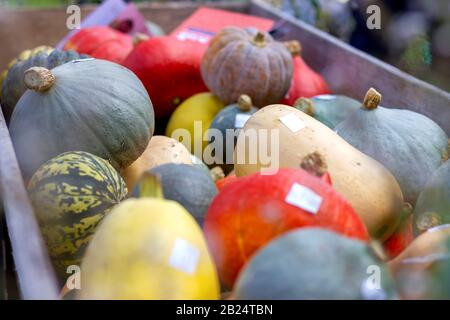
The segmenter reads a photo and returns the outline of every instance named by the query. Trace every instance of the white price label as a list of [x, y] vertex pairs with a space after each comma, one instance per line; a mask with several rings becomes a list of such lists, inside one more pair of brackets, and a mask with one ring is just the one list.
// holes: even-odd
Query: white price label
[[322, 197], [310, 189], [298, 183], [294, 183], [288, 193], [285, 199], [285, 202], [300, 208], [309, 212], [315, 214], [319, 211], [322, 201]]
[[293, 113], [289, 113], [289, 114], [283, 116], [278, 119], [292, 132], [295, 133], [306, 127], [306, 124]]
[[428, 229], [427, 232], [431, 232], [429, 233], [436, 231], [445, 229], [450, 227], [450, 224], [442, 224], [444, 225], [439, 225]]
[[200, 253], [199, 249], [192, 245], [184, 239], [178, 238], [175, 241], [169, 261], [170, 266], [176, 269], [180, 270], [189, 274], [193, 274], [195, 271], [200, 257]]
[[250, 117], [252, 115], [239, 113], [235, 115], [235, 128], [238, 129], [243, 128], [245, 124]]

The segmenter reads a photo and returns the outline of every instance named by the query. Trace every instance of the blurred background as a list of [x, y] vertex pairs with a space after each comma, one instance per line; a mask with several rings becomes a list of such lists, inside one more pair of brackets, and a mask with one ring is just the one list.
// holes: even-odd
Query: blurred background
[[[279, 9], [299, 19], [315, 26], [349, 43], [353, 46], [381, 59], [416, 77], [435, 85], [450, 92], [450, 0], [264, 0]], [[41, 7], [64, 6], [70, 4], [100, 3], [100, 0], [0, 0], [0, 6], [17, 7]], [[367, 19], [370, 15], [366, 12], [367, 6], [377, 4], [381, 10], [381, 28], [372, 30], [367, 29]], [[228, 0], [228, 2], [245, 2], [245, 0]], [[192, 1], [200, 3], [205, 1]], [[137, 0], [133, 2], [143, 2]]]

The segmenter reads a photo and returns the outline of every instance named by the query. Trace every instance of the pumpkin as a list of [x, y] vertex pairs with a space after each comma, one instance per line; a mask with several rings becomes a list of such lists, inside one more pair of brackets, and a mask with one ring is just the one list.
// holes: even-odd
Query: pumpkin
[[418, 198], [414, 212], [414, 225], [416, 233], [417, 234], [437, 225], [450, 223], [450, 161], [447, 161], [432, 174], [424, 189], [420, 194]]
[[224, 104], [215, 96], [211, 93], [205, 92], [203, 93], [196, 94], [184, 101], [175, 111], [170, 118], [166, 128], [166, 135], [182, 142], [189, 151], [194, 154], [201, 160], [203, 160], [203, 150], [208, 144], [208, 139], [204, 136], [209, 128], [214, 118], [220, 110], [224, 108]]
[[341, 122], [351, 115], [355, 111], [360, 108], [361, 104], [359, 101], [343, 95], [331, 95], [327, 94], [325, 95], [321, 95], [315, 96], [310, 99], [306, 98], [300, 98], [295, 102], [294, 107], [321, 122], [330, 128], [333, 129]]
[[241, 95], [239, 98], [237, 103], [229, 105], [223, 109], [216, 115], [211, 124], [208, 132], [209, 134], [209, 148], [214, 149], [213, 159], [213, 163], [221, 166], [225, 173], [230, 172], [233, 168], [233, 153], [237, 138], [237, 134], [249, 117], [258, 110], [255, 106], [254, 108], [250, 97], [246, 95]]
[[294, 40], [286, 42], [285, 44], [293, 57], [293, 76], [290, 88], [286, 95], [281, 102], [283, 104], [294, 105], [297, 100], [298, 99], [303, 97], [308, 98], [319, 95], [331, 93], [325, 80], [304, 61], [301, 56], [301, 46], [299, 42]]
[[70, 61], [51, 70], [40, 67], [33, 67], [26, 71], [24, 81], [28, 89], [16, 105], [10, 123], [10, 133], [24, 178], [27, 180], [40, 165], [49, 159], [63, 152], [74, 150], [86, 151], [107, 160], [118, 170], [125, 168], [130, 165], [143, 153], [153, 133], [154, 123], [152, 104], [142, 84], [133, 73], [125, 68], [109, 61], [92, 59]]
[[448, 138], [445, 132], [432, 120], [420, 114], [408, 110], [396, 109], [389, 109], [379, 106], [381, 95], [372, 87], [367, 93], [362, 107], [352, 114], [335, 128], [336, 132], [349, 143], [359, 150], [372, 157], [384, 165], [396, 178], [401, 188], [406, 201], [414, 205], [420, 192], [424, 188], [428, 178], [442, 163], [443, 154], [447, 151]]
[[262, 107], [268, 104], [279, 102], [289, 90], [292, 80], [293, 66], [291, 54], [283, 43], [275, 41], [268, 33], [251, 28], [243, 29], [235, 27], [226, 27], [216, 34], [210, 42], [201, 62], [201, 73], [207, 87], [222, 101], [227, 104], [235, 103], [241, 94], [245, 93], [250, 96], [255, 106]]
[[399, 224], [397, 228], [391, 236], [383, 243], [383, 247], [387, 256], [391, 259], [394, 258], [404, 251], [414, 239], [413, 228], [413, 222], [412, 207], [409, 203], [405, 203], [405, 207]]
[[[156, 176], [160, 179], [164, 198], [175, 201], [181, 204], [185, 209], [191, 213], [199, 224], [203, 226], [203, 220], [210, 203], [217, 193], [217, 189], [209, 173], [195, 166], [184, 164], [167, 163], [153, 168], [148, 171], [151, 174]], [[142, 188], [146, 178], [147, 177], [143, 176], [137, 182], [132, 194], [135, 197], [139, 197]]]
[[403, 208], [403, 197], [398, 183], [389, 171], [376, 161], [354, 148], [330, 129], [318, 121], [304, 113], [291, 107], [283, 105], [272, 105], [261, 109], [249, 118], [239, 135], [235, 152], [235, 170], [237, 177], [243, 176], [257, 172], [269, 174], [283, 167], [299, 168], [303, 157], [314, 152], [318, 152], [323, 156], [334, 187], [353, 207], [366, 225], [371, 236], [381, 241], [386, 240], [395, 230], [399, 222]]
[[168, 36], [151, 38], [147, 40], [138, 42], [133, 50], [122, 64], [135, 73], [143, 83], [152, 99], [154, 105], [156, 117], [160, 118], [169, 116], [174, 111], [176, 107], [186, 99], [198, 93], [208, 91], [200, 75], [200, 63], [203, 52], [196, 43], [185, 41], [180, 41], [175, 38]]
[[1, 88], [3, 87], [3, 83], [7, 76], [9, 72], [9, 68], [10, 70], [16, 63], [20, 61], [29, 59], [29, 58], [42, 52], [49, 53], [53, 52], [53, 48], [49, 46], [42, 45], [30, 50], [25, 50], [20, 53], [18, 57], [15, 58], [8, 63], [7, 68], [0, 73], [0, 98], [2, 98], [2, 92]]
[[[393, 280], [388, 270], [374, 249], [369, 244], [355, 239], [351, 239], [329, 230], [318, 228], [307, 228], [289, 232], [275, 239], [253, 256], [240, 274], [233, 292], [236, 299], [250, 299], [254, 300], [277, 299], [331, 299], [376, 300], [397, 298]], [[377, 272], [380, 280], [380, 287], [375, 287], [370, 277], [373, 272]]]
[[216, 186], [219, 191], [219, 192], [227, 185], [237, 180], [238, 179], [234, 173], [231, 173], [225, 177], [217, 180], [218, 181], [215, 181]]
[[87, 249], [81, 268], [81, 288], [78, 297], [82, 299], [157, 299], [161, 300], [172, 299], [219, 299], [219, 284], [216, 272], [201, 231], [190, 214], [176, 202], [161, 199], [145, 198], [143, 199], [128, 199], [115, 208], [104, 220], [98, 229]]
[[174, 139], [163, 136], [153, 136], [143, 154], [130, 166], [123, 170], [122, 175], [126, 183], [129, 190], [132, 190], [136, 182], [145, 171], [157, 166], [167, 163], [177, 163], [192, 164], [191, 155], [184, 145]]
[[26, 60], [19, 61], [10, 68], [7, 76], [3, 84], [2, 93], [2, 105], [6, 121], [9, 121], [15, 106], [17, 102], [27, 89], [23, 81], [24, 72], [32, 67], [44, 67], [48, 69], [52, 69], [69, 61], [79, 59], [88, 58], [88, 56], [79, 54], [74, 51], [63, 51], [55, 49], [51, 53], [41, 52], [33, 56]]
[[86, 152], [66, 152], [48, 161], [41, 166], [32, 177], [28, 186], [29, 196], [36, 215], [53, 264], [62, 281], [67, 275], [67, 268], [71, 265], [79, 265], [85, 250], [100, 222], [108, 212], [126, 196], [127, 190], [124, 182], [117, 172], [107, 161]]
[[369, 238], [366, 228], [349, 203], [328, 184], [319, 178], [301, 169], [281, 169], [274, 175], [263, 175], [259, 173], [239, 178], [222, 189], [213, 200], [205, 218], [204, 231], [211, 252], [215, 260], [221, 280], [227, 288], [231, 288], [239, 272], [250, 256], [272, 239], [289, 230], [297, 228], [317, 226], [331, 229], [350, 237], [365, 240]]
[[90, 27], [84, 28], [77, 32], [65, 43], [64, 48], [66, 50], [74, 50], [80, 53], [87, 54], [95, 58], [106, 60], [121, 64], [133, 48], [132, 37], [124, 33], [118, 31], [110, 27], [104, 26], [94, 26]]

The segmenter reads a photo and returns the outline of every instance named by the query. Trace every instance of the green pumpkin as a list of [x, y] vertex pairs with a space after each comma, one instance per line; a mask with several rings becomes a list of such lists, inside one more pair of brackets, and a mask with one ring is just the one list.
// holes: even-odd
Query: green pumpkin
[[[315, 299], [359, 299], [390, 299], [396, 297], [393, 281], [386, 266], [377, 254], [373, 247], [362, 241], [348, 238], [331, 231], [319, 228], [305, 228], [288, 232], [273, 240], [253, 256], [241, 272], [235, 285], [233, 294], [236, 299], [281, 299], [292, 300]], [[373, 287], [374, 277], [378, 277], [380, 288]]]
[[297, 100], [294, 106], [297, 109], [313, 117], [327, 126], [332, 129], [334, 129], [336, 125], [343, 121], [355, 111], [360, 108], [361, 104], [359, 101], [343, 95], [333, 95], [325, 94], [315, 96], [310, 99], [306, 98], [301, 98]]
[[42, 233], [48, 248], [50, 256], [58, 275], [63, 279], [66, 275], [67, 267], [71, 265], [79, 265], [84, 252], [99, 223], [109, 211], [113, 207], [126, 197], [127, 191], [124, 181], [117, 172], [107, 161], [86, 152], [66, 152], [44, 163], [31, 178], [28, 188], [30, 198], [41, 228]]
[[74, 51], [63, 51], [55, 49], [51, 53], [41, 52], [34, 56], [32, 56], [26, 60], [20, 61], [13, 65], [10, 69], [1, 89], [2, 89], [2, 105], [6, 120], [9, 121], [12, 113], [17, 102], [27, 89], [23, 81], [24, 73], [27, 70], [32, 67], [44, 67], [48, 69], [52, 69], [69, 61], [85, 58], [89, 58], [87, 55], [79, 54]]
[[442, 164], [442, 160], [447, 152], [448, 138], [445, 132], [433, 121], [423, 115], [408, 110], [384, 108], [378, 105], [382, 96], [372, 88], [367, 93], [363, 106], [338, 125], [335, 129], [338, 134], [353, 146], [381, 163], [394, 175], [400, 186], [405, 200], [414, 206], [419, 195], [432, 173]]
[[[250, 97], [246, 95], [241, 95], [238, 100], [238, 102], [227, 106], [216, 115], [211, 124], [209, 130], [210, 135], [209, 140], [210, 147], [214, 148], [213, 156], [215, 162], [210, 164], [219, 165], [225, 173], [229, 173], [233, 168], [233, 151], [236, 144], [238, 131], [242, 128], [245, 123], [245, 119], [249, 118], [253, 114], [259, 109], [254, 107]], [[215, 141], [214, 133], [216, 129], [219, 132], [222, 139]], [[235, 132], [234, 136], [229, 134]]]
[[437, 225], [446, 224], [450, 224], [450, 161], [446, 161], [443, 165], [434, 172], [428, 181], [425, 187], [418, 198], [414, 212], [415, 228], [417, 234]]
[[[211, 177], [210, 172], [192, 165], [184, 164], [167, 163], [153, 168], [147, 171], [152, 175], [159, 177], [164, 198], [178, 202], [193, 215], [197, 222], [201, 225], [203, 224], [203, 219], [212, 200], [217, 193], [217, 188]], [[142, 184], [146, 174], [144, 174], [133, 189], [132, 196], [139, 197], [142, 190]]]
[[135, 161], [144, 151], [154, 131], [154, 111], [147, 92], [139, 79], [130, 70], [111, 62], [92, 59], [74, 60], [50, 70], [44, 68], [34, 67], [25, 72], [24, 81], [29, 90], [25, 92], [15, 107], [10, 124], [10, 133], [24, 178], [28, 179], [41, 164], [55, 156], [64, 152], [74, 150], [86, 151], [107, 160], [118, 170], [125, 168]]

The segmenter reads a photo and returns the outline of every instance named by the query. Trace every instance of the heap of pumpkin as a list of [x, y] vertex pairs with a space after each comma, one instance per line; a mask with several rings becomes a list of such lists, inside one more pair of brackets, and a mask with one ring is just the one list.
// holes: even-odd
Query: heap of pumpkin
[[[231, 292], [230, 299], [349, 299], [450, 298], [449, 289], [440, 279], [449, 278], [450, 230], [450, 168], [447, 134], [434, 122], [419, 113], [380, 106], [381, 94], [371, 88], [361, 103], [349, 97], [331, 94], [325, 81], [302, 60], [298, 41], [279, 43], [267, 33], [252, 29], [225, 28], [212, 39], [207, 50], [169, 37], [143, 38], [132, 39], [103, 28], [92, 27], [81, 32], [69, 41], [68, 48], [79, 51], [36, 52], [12, 65], [3, 80], [2, 103], [20, 166], [53, 263], [63, 287], [68, 275], [67, 266], [81, 264], [82, 291], [76, 292], [77, 298], [138, 299], [218, 299], [221, 292]], [[226, 140], [203, 134], [208, 130], [222, 133]], [[269, 159], [259, 152], [253, 159], [255, 148], [272, 152]], [[167, 135], [154, 135], [156, 117], [156, 127]], [[230, 130], [234, 135], [230, 138], [224, 134]]]

